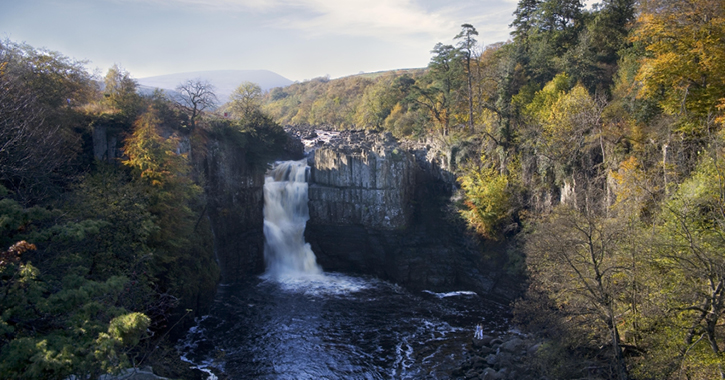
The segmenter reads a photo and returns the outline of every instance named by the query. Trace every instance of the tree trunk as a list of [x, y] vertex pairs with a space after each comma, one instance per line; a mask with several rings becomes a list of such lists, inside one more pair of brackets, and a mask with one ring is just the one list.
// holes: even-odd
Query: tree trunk
[[616, 326], [616, 321], [612, 310], [609, 319], [609, 325], [612, 343], [613, 352], [617, 374], [617, 378], [620, 380], [628, 380], [628, 375], [625, 361], [624, 360], [622, 350], [619, 341], [620, 340], [618, 330]]

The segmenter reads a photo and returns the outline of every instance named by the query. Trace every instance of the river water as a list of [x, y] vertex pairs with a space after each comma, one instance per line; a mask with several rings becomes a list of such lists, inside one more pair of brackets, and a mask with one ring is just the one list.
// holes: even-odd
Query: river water
[[435, 293], [430, 291], [411, 292], [398, 285], [374, 278], [322, 272], [302, 235], [307, 218], [306, 162], [278, 163], [265, 182], [265, 258], [268, 269], [265, 275], [229, 285], [220, 286], [210, 313], [199, 320], [178, 345], [183, 359], [208, 373], [211, 379], [222, 377], [237, 379], [445, 379], [463, 361], [477, 324], [483, 325], [484, 330], [495, 334], [506, 329], [506, 307], [470, 292]]

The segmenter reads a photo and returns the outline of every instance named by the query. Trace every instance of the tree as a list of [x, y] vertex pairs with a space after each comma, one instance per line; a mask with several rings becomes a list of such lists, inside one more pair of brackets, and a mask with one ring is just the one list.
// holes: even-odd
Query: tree
[[197, 79], [188, 80], [178, 85], [175, 90], [179, 93], [178, 102], [190, 113], [189, 118], [189, 126], [192, 134], [196, 128], [198, 116], [205, 110], [215, 107], [218, 101], [214, 92], [215, 88], [210, 82]]
[[[471, 228], [487, 239], [498, 240], [502, 235], [504, 224], [510, 217], [510, 209], [511, 205], [508, 178], [494, 168], [483, 166], [477, 168], [468, 168], [458, 180], [464, 192], [464, 201], [465, 209], [461, 210], [461, 214]], [[480, 160], [486, 165], [484, 156]]]
[[531, 274], [534, 287], [543, 288], [560, 312], [564, 314], [572, 326], [580, 324], [577, 328], [591, 329], [590, 337], [610, 346], [610, 357], [617, 379], [624, 380], [629, 378], [622, 351], [619, 327], [621, 314], [627, 305], [621, 302], [620, 295], [623, 291], [628, 267], [624, 265], [618, 247], [623, 237], [623, 229], [615, 220], [602, 218], [588, 212], [583, 214], [565, 205], [556, 208], [552, 214], [537, 224], [535, 231], [527, 237], [525, 249], [527, 257], [527, 266]]
[[449, 132], [451, 121], [453, 117], [455, 92], [461, 88], [461, 83], [462, 66], [455, 46], [438, 43], [431, 52], [434, 54], [429, 64], [429, 71], [423, 79], [412, 88], [411, 99], [426, 109], [437, 123], [443, 136], [447, 136]]
[[722, 0], [702, 0], [668, 1], [650, 1], [638, 18], [639, 27], [635, 31], [633, 38], [635, 42], [643, 43], [649, 55], [643, 59], [637, 77], [642, 84], [641, 95], [659, 100], [665, 112], [674, 115], [684, 115], [691, 114], [696, 117], [703, 118], [716, 111], [716, 106], [725, 99], [725, 42], [725, 10]]
[[473, 123], [474, 119], [473, 112], [473, 87], [472, 83], [473, 79], [473, 74], [471, 70], [471, 60], [473, 59], [474, 49], [477, 43], [476, 39], [473, 37], [478, 35], [478, 33], [472, 25], [468, 24], [464, 24], [461, 26], [462, 30], [454, 39], [460, 40], [458, 44], [458, 49], [463, 53], [465, 61], [465, 68], [467, 79], [467, 91], [469, 114], [468, 126], [471, 131], [473, 131]]
[[0, 181], [14, 192], [25, 203], [37, 202], [58, 190], [57, 185], [68, 182], [70, 165], [80, 152], [81, 139], [78, 129], [79, 125], [77, 112], [74, 107], [76, 101], [81, 102], [89, 99], [94, 90], [89, 76], [78, 63], [57, 53], [34, 49], [26, 45], [19, 45], [6, 41], [0, 44]]
[[113, 108], [119, 111], [125, 122], [131, 124], [141, 110], [141, 97], [137, 92], [138, 83], [130, 77], [130, 73], [114, 64], [108, 71], [105, 77], [104, 102]]
[[261, 87], [255, 83], [246, 81], [239, 85], [231, 95], [229, 109], [234, 117], [243, 118], [260, 109], [261, 105], [262, 93]]
[[520, 41], [524, 43], [527, 41], [531, 31], [537, 27], [538, 14], [541, 0], [519, 0], [517, 7], [513, 14], [515, 16], [513, 21], [509, 26], [514, 28], [511, 34], [517, 42]]
[[676, 361], [679, 367], [685, 366], [700, 367], [707, 373], [716, 374], [720, 378], [725, 378], [725, 354], [721, 348], [725, 337], [720, 327], [725, 310], [725, 234], [725, 168], [722, 163], [723, 153], [716, 150], [704, 155], [694, 175], [682, 184], [676, 193], [665, 204], [662, 217], [663, 222], [660, 232], [661, 240], [657, 250], [657, 264], [667, 269], [665, 273], [668, 309], [675, 312], [669, 318], [678, 328], [676, 334], [681, 342], [680, 351]]
[[401, 76], [389, 75], [384, 75], [377, 79], [375, 83], [366, 87], [364, 91], [356, 112], [355, 118], [357, 125], [379, 130], [384, 128], [387, 119], [397, 104], [407, 96], [410, 86], [414, 83], [413, 79], [406, 75]]

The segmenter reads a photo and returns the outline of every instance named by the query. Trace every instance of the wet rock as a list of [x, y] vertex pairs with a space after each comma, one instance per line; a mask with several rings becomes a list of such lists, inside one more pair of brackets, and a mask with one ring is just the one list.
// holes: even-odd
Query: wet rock
[[492, 336], [486, 335], [482, 335], [484, 336], [480, 339], [474, 339], [474, 341], [484, 346], [490, 346], [491, 341], [494, 339]]
[[502, 368], [496, 373], [496, 378], [501, 379], [505, 379], [508, 377], [509, 373], [509, 372], [508, 368], [504, 368], [506, 367]]
[[493, 354], [488, 354], [490, 355], [486, 356], [486, 361], [489, 366], [493, 366], [497, 364], [498, 360], [498, 359], [497, 355]]
[[151, 367], [145, 367], [143, 368], [131, 368], [122, 370], [120, 374], [116, 375], [101, 375], [98, 380], [169, 380], [168, 378], [155, 375]]
[[462, 367], [455, 369], [452, 373], [451, 372], [452, 376], [457, 377], [463, 376], [465, 374], [467, 369], [471, 369], [469, 368]]
[[501, 352], [497, 354], [496, 368], [500, 368], [509, 367], [515, 362], [515, 357], [509, 353], [505, 352]]
[[477, 350], [478, 354], [485, 357], [486, 356], [492, 353], [495, 353], [495, 350], [489, 347], [485, 346], [483, 346]]
[[501, 350], [511, 353], [517, 353], [521, 351], [524, 346], [524, 341], [518, 338], [513, 338], [501, 344]]
[[479, 356], [476, 356], [473, 361], [473, 368], [476, 369], [480, 369], [488, 367], [488, 365], [487, 361], [483, 358]]
[[531, 346], [527, 349], [527, 355], [532, 356], [534, 356], [538, 351], [541, 346], [540, 342]]
[[481, 379], [484, 380], [492, 380], [497, 379], [497, 371], [491, 368], [486, 368], [483, 372], [481, 376]]
[[479, 373], [474, 369], [472, 369], [466, 373], [465, 378], [467, 380], [480, 379], [481, 377]]

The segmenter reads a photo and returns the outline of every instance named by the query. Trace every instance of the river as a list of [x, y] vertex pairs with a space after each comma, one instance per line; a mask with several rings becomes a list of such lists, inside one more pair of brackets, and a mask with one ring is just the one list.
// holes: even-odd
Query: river
[[268, 270], [264, 275], [232, 284], [220, 286], [210, 313], [199, 320], [178, 346], [184, 360], [209, 374], [209, 378], [256, 379], [447, 379], [464, 358], [478, 324], [493, 335], [505, 330], [507, 307], [468, 291], [437, 293], [431, 291], [411, 292], [398, 285], [375, 278], [322, 272], [302, 235], [307, 218], [307, 167], [304, 161], [278, 163], [265, 182], [265, 258]]

